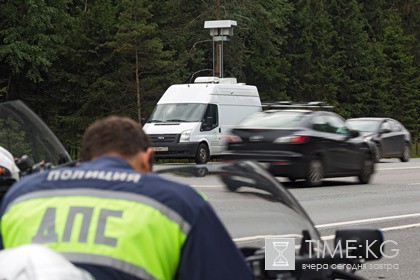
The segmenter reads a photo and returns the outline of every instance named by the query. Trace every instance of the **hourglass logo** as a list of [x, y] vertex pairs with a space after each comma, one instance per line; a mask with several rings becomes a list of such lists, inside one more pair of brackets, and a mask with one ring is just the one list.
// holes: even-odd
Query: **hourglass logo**
[[295, 238], [265, 238], [265, 270], [295, 270]]

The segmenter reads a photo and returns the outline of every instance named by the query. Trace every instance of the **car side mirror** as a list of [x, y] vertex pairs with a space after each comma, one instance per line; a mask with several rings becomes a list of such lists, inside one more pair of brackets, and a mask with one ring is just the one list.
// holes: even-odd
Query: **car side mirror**
[[359, 131], [351, 129], [349, 129], [350, 138], [355, 138], [359, 136], [360, 136], [360, 135]]
[[348, 254], [345, 256], [350, 256], [354, 258], [369, 260], [374, 260], [379, 259], [382, 257], [384, 250], [384, 236], [381, 230], [372, 228], [358, 228], [356, 229], [341, 229], [336, 231], [335, 240], [335, 248], [340, 247], [343, 254]]
[[384, 134], [392, 132], [391, 131], [391, 130], [387, 128], [383, 128], [380, 130], [380, 134]]
[[24, 172], [32, 169], [33, 165], [34, 165], [32, 161], [29, 157], [28, 155], [23, 155], [15, 161], [16, 166], [18, 167], [21, 172]]

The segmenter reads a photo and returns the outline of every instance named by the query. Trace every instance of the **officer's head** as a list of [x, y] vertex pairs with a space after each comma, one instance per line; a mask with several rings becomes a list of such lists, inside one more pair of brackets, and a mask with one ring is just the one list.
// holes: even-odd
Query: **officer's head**
[[84, 134], [82, 142], [81, 157], [82, 161], [87, 161], [92, 160], [101, 156], [116, 156], [124, 159], [135, 169], [140, 172], [148, 172], [152, 171], [153, 153], [149, 139], [142, 129], [140, 124], [131, 119], [126, 117], [111, 116], [95, 122], [88, 127]]

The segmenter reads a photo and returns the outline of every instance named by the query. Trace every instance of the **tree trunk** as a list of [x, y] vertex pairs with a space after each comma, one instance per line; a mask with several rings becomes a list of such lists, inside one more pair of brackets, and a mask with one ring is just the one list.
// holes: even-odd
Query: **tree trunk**
[[[220, 49], [221, 44], [220, 42], [216, 42], [215, 45], [215, 62], [214, 76], [217, 77], [221, 77], [221, 67], [220, 54], [221, 56]], [[220, 0], [217, 0], [216, 3], [216, 20], [220, 20], [221, 19], [220, 14]]]
[[140, 94], [140, 90], [139, 71], [139, 60], [138, 53], [138, 49], [137, 46], [135, 50], [136, 62], [136, 86], [137, 104], [137, 113], [138, 121], [141, 122], [141, 105]]

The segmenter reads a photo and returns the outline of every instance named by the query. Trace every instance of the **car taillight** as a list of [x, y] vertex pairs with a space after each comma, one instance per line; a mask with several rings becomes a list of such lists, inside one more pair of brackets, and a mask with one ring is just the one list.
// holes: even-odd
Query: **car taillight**
[[308, 136], [298, 135], [294, 135], [290, 136], [280, 137], [274, 140], [274, 143], [284, 143], [299, 144], [307, 142], [309, 139], [309, 137]]
[[224, 138], [225, 142], [230, 143], [237, 143], [242, 142], [242, 140], [239, 136], [233, 135], [226, 135]]

